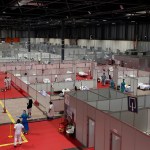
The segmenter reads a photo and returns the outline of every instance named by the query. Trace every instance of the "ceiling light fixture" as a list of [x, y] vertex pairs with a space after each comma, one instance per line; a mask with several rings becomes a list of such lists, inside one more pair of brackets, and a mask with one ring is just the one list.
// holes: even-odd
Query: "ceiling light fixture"
[[89, 12], [88, 10], [88, 14], [91, 14], [90, 10]]
[[120, 5], [120, 9], [123, 10], [124, 9], [123, 5]]

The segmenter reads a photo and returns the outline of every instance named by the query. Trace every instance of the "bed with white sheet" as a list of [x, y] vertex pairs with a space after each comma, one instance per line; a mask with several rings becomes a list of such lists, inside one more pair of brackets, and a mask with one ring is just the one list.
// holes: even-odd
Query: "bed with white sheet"
[[81, 71], [77, 74], [80, 74], [78, 75], [84, 77], [88, 76], [88, 74], [84, 72]]
[[72, 79], [70, 78], [66, 78], [65, 81], [67, 82], [68, 81], [72, 81]]
[[22, 75], [18, 74], [14, 74], [14, 76], [20, 77]]
[[43, 81], [45, 83], [50, 83], [50, 80], [48, 78], [44, 78]]
[[138, 84], [138, 88], [142, 90], [150, 90], [150, 85], [149, 84], [139, 83]]
[[136, 76], [132, 74], [130, 75], [128, 76], [130, 77], [136, 77]]
[[23, 82], [29, 85], [31, 83], [29, 81], [23, 80], [22, 79]]
[[68, 92], [71, 91], [67, 88], [63, 89], [62, 90], [63, 96], [65, 92]]
[[90, 89], [86, 86], [82, 86], [81, 85], [80, 90], [88, 90]]
[[74, 72], [69, 71], [65, 72], [68, 74], [72, 74]]

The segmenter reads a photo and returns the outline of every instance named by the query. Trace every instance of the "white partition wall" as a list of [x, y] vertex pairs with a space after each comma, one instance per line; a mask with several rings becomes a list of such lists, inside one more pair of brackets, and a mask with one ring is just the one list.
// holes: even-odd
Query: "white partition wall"
[[119, 84], [118, 81], [118, 69], [116, 65], [113, 69], [113, 79], [115, 84], [118, 85]]
[[[121, 138], [121, 150], [149, 150], [150, 142], [150, 137], [143, 133], [149, 129], [149, 123], [148, 118], [149, 114], [149, 110], [145, 109], [143, 109], [146, 105], [150, 105], [148, 101], [149, 97], [147, 96], [142, 96], [138, 98], [139, 108], [139, 109], [138, 113], [135, 113], [127, 111], [128, 108], [127, 103], [127, 97], [126, 97], [119, 99], [106, 100], [92, 101], [88, 101], [76, 99], [76, 93], [74, 92], [73, 96], [69, 96], [69, 106], [74, 109], [75, 109], [76, 115], [76, 122], [75, 120], [76, 128], [76, 137], [83, 145], [87, 146], [88, 144], [88, 135], [87, 137], [88, 131], [88, 119], [94, 120], [95, 124], [95, 128], [94, 137], [95, 141], [94, 146], [95, 150], [110, 150], [111, 148], [111, 139], [112, 133], [116, 134], [117, 135]], [[115, 94], [117, 95], [121, 97], [122, 97], [122, 93], [121, 95]], [[107, 109], [108, 110], [112, 113], [108, 113]], [[69, 93], [67, 94], [66, 92], [66, 98]], [[106, 111], [107, 113], [103, 113]], [[103, 110], [104, 112], [100, 111]], [[123, 110], [125, 111], [120, 111]]]

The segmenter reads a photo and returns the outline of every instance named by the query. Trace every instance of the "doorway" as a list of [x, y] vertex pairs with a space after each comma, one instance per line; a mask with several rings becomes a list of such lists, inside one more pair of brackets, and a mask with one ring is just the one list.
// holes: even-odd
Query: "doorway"
[[121, 150], [121, 138], [117, 133], [113, 132], [111, 132], [111, 143], [110, 141], [111, 145], [110, 150]]
[[95, 144], [95, 121], [89, 118], [88, 119], [88, 133], [87, 144], [88, 148], [92, 148], [90, 147], [94, 148]]

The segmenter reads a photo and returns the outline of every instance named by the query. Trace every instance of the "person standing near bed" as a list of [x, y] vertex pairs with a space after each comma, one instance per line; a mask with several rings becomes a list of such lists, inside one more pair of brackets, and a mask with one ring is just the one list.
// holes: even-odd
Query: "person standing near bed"
[[31, 98], [30, 98], [27, 104], [28, 116], [31, 117], [32, 106], [33, 102]]
[[103, 73], [102, 77], [101, 75], [102, 81], [102, 85], [104, 86], [105, 85], [106, 77], [105, 73]]
[[123, 79], [123, 82], [121, 84], [121, 89], [120, 87], [121, 92], [125, 92], [125, 79]]

